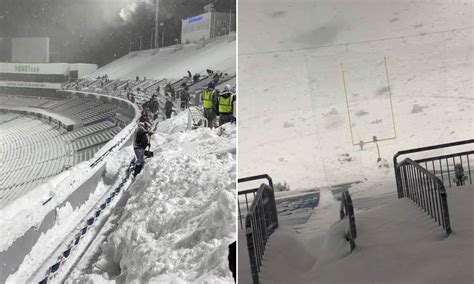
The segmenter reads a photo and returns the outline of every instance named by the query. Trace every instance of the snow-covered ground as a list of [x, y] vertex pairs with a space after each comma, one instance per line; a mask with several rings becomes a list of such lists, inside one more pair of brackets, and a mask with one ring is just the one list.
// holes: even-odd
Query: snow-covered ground
[[129, 190], [130, 196], [127, 203], [113, 214], [99, 236], [100, 241], [94, 242], [68, 278], [68, 282], [89, 281], [100, 283], [112, 280], [129, 283], [169, 282], [178, 283], [190, 282], [211, 283], [233, 282], [232, 276], [228, 268], [228, 245], [236, 239], [235, 185], [236, 171], [236, 125], [226, 125], [221, 129], [202, 129], [186, 132], [187, 113], [183, 112], [177, 116], [160, 123], [151, 141], [155, 156], [147, 161], [143, 171], [136, 179]]
[[[473, 283], [472, 267], [474, 262], [472, 224], [472, 190], [448, 192], [452, 225], [459, 230], [441, 243], [441, 229], [408, 199], [397, 200], [392, 157], [399, 150], [472, 138], [474, 127], [473, 64], [472, 1], [413, 1], [291, 0], [240, 0], [239, 8], [239, 177], [267, 173], [277, 182], [287, 181], [295, 195], [304, 188], [320, 188], [319, 204], [305, 223], [291, 226], [281, 226], [271, 237], [266, 249], [260, 275], [261, 282], [276, 283]], [[355, 251], [349, 255], [349, 246], [343, 237], [344, 225], [339, 219], [339, 204], [329, 191], [343, 183], [352, 183], [350, 189], [354, 203], [359, 234]], [[239, 231], [239, 283], [251, 283], [244, 231]], [[372, 136], [388, 140], [379, 142], [382, 162], [378, 163], [375, 143], [365, 143], [362, 151], [358, 143], [372, 141]]]
[[162, 48], [158, 50], [146, 50], [133, 52], [122, 57], [100, 68], [95, 72], [86, 76], [89, 78], [94, 78], [98, 76], [108, 75], [110, 79], [135, 79], [136, 75], [141, 78], [144, 76], [157, 79], [172, 78], [177, 79], [187, 75], [188, 70], [194, 74], [196, 73], [205, 74], [207, 69], [217, 70], [231, 74], [235, 74], [236, 66], [236, 42], [235, 33], [227, 36], [218, 37], [215, 41], [211, 41], [204, 45], [200, 44], [190, 44], [178, 45]]
[[[373, 188], [382, 191], [393, 190], [393, 170], [377, 164], [377, 152], [374, 143], [365, 144], [362, 152], [357, 144], [361, 141], [372, 141], [372, 136], [382, 139], [394, 137], [396, 132], [396, 139], [380, 142], [381, 157], [391, 166], [391, 158], [398, 150], [471, 138], [473, 129], [472, 24], [472, 1], [466, 1], [321, 1], [305, 0], [299, 1], [241, 0], [239, 7], [239, 176], [246, 176], [264, 172], [270, 174], [276, 182], [286, 180], [293, 190], [367, 179], [372, 182], [387, 181], [387, 186]], [[384, 57], [387, 63], [394, 118], [391, 111]], [[342, 68], [344, 72], [348, 101], [346, 105]], [[349, 122], [349, 113], [352, 125], [353, 139]]]
[[[330, 227], [319, 228], [320, 235], [315, 232], [314, 219], [308, 221], [309, 225], [297, 233], [293, 230], [283, 227], [276, 231], [268, 243], [260, 276], [261, 282], [276, 283], [473, 283], [474, 279], [472, 268], [474, 264], [473, 245], [474, 247], [473, 210], [474, 195], [471, 187], [448, 189], [448, 202], [456, 205], [449, 208], [452, 227], [456, 231], [447, 238], [441, 228], [429, 216], [409, 199], [399, 199], [384, 206], [356, 214], [358, 236], [356, 240], [357, 247], [352, 253], [344, 237], [345, 222], [338, 221], [338, 203], [328, 206], [325, 210], [333, 213], [328, 215]], [[248, 277], [242, 277], [240, 283], [250, 283]], [[318, 218], [317, 214], [310, 218]]]

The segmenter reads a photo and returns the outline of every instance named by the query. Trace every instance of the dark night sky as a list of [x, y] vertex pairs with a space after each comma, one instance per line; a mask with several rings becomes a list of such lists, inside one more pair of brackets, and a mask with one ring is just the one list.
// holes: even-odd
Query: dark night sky
[[[45, 36], [50, 37], [51, 62], [71, 62], [94, 63], [103, 65], [127, 53], [129, 46], [129, 38], [135, 41], [132, 50], [138, 50], [139, 35], [143, 36], [142, 45], [144, 49], [149, 48], [154, 25], [154, 0], [0, 0], [0, 37], [6, 38], [32, 36]], [[203, 7], [207, 4], [214, 3], [217, 11], [235, 13], [235, 0], [160, 0], [160, 21], [165, 23], [165, 45], [171, 45], [179, 35], [181, 27], [181, 19], [204, 13]], [[9, 53], [4, 45], [0, 51], [0, 60], [5, 60]], [[119, 16], [123, 9], [123, 14], [128, 16]]]

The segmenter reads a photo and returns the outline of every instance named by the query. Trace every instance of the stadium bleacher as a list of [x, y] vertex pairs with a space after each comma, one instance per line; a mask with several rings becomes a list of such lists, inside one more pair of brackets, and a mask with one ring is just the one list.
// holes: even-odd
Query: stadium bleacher
[[0, 178], [0, 207], [23, 194], [27, 191], [50, 177], [54, 176], [63, 171], [65, 166], [70, 166], [68, 157], [73, 153], [71, 147], [66, 138], [62, 135], [60, 130], [39, 119], [20, 115], [4, 114], [0, 114], [0, 151], [1, 155]]
[[[118, 105], [92, 97], [71, 94], [67, 96], [38, 96], [10, 95], [0, 94], [0, 104], [4, 108], [0, 114], [0, 207], [1, 207], [43, 182], [80, 162], [91, 159], [97, 151], [120, 132], [132, 119], [128, 113]], [[185, 82], [192, 97], [197, 97], [213, 78], [207, 74], [200, 76], [200, 81], [194, 82], [189, 76], [174, 80], [149, 78], [111, 80], [106, 77], [85, 79], [63, 85], [64, 90], [82, 91], [113, 96], [127, 99], [127, 92], [133, 92], [136, 104], [140, 106], [145, 102], [149, 100], [159, 87], [158, 101], [162, 109], [165, 104], [165, 85], [169, 84], [174, 88], [176, 96], [175, 106], [179, 108], [179, 97]], [[45, 112], [66, 117], [79, 123], [69, 132], [44, 117]], [[41, 110], [43, 115], [34, 116], [30, 114], [20, 113], [8, 113], [4, 107], [25, 107]], [[222, 89], [225, 84], [235, 85], [235, 75], [224, 74], [218, 82], [217, 88]]]
[[[93, 97], [82, 97], [72, 96], [65, 98], [58, 96], [49, 98], [43, 97], [8, 95], [1, 94], [0, 99], [1, 110], [0, 115], [0, 207], [4, 206], [50, 178], [57, 175], [78, 163], [91, 159], [97, 151], [115, 136], [132, 120], [132, 116], [119, 106]], [[39, 109], [38, 113], [55, 113], [79, 121], [79, 125], [69, 132], [43, 115], [35, 115], [31, 113], [9, 112], [9, 107], [13, 110], [18, 107], [27, 107], [31, 109]]]
[[[137, 81], [136, 79], [117, 79], [113, 80], [100, 78], [92, 78], [82, 80], [76, 83], [65, 85], [64, 89], [75, 90], [104, 94], [127, 99], [127, 93], [130, 92], [134, 93], [135, 103], [139, 106], [150, 99], [152, 95], [156, 93], [157, 88], [160, 87], [160, 92], [157, 98], [162, 109], [165, 103], [165, 85], [170, 84], [175, 91], [176, 97], [174, 103], [175, 106], [180, 106], [179, 95], [183, 89], [182, 84], [186, 83], [189, 92], [191, 96], [191, 102], [199, 101], [200, 93], [206, 88], [207, 84], [213, 80], [213, 76], [206, 74], [200, 74], [200, 79], [195, 83], [192, 78], [187, 77], [183, 77], [179, 79], [172, 80], [172, 79], [141, 78]], [[234, 88], [236, 84], [236, 75], [224, 73], [220, 78], [216, 88], [222, 91], [226, 84], [230, 84]], [[118, 114], [115, 119], [121, 120]], [[100, 82], [108, 82], [101, 86]], [[161, 114], [163, 111], [161, 108]]]

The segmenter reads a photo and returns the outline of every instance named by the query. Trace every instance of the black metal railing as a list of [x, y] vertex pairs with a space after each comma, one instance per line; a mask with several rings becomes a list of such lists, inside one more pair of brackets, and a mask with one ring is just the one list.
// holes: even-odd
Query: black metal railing
[[[404, 197], [401, 188], [400, 174], [398, 164], [398, 157], [410, 154], [412, 160], [440, 179], [445, 187], [451, 187], [455, 185], [460, 186], [466, 184], [473, 184], [474, 170], [471, 166], [474, 162], [474, 139], [417, 148], [401, 151], [395, 154], [393, 158], [397, 185], [398, 197], [400, 198]], [[413, 157], [414, 155], [436, 150], [447, 150], [447, 148], [453, 149], [456, 147], [463, 147], [472, 148], [460, 152], [441, 155], [425, 158], [418, 159]]]
[[238, 192], [238, 215], [240, 226], [243, 231], [244, 227], [244, 224], [247, 213], [248, 212], [250, 211], [251, 201], [252, 203], [254, 199], [257, 192], [259, 188], [252, 188], [254, 189], [250, 189]]
[[[253, 201], [257, 192], [259, 188], [255, 188], [245, 190], [238, 191], [238, 208], [239, 220], [241, 229], [244, 229], [244, 224], [243, 220], [245, 220], [247, 213], [250, 209], [250, 205]], [[270, 176], [266, 174], [262, 174], [264, 175], [259, 175], [242, 178], [238, 179], [238, 183], [242, 183], [247, 182], [263, 179], [267, 179], [269, 187], [273, 188], [273, 182]], [[242, 209], [241, 205], [245, 205]]]
[[467, 184], [473, 184], [472, 178], [474, 174], [471, 169], [471, 165], [474, 161], [474, 150], [469, 151], [427, 158], [414, 160], [419, 164], [439, 178], [440, 178], [444, 185], [448, 187], [457, 186], [461, 186]]
[[347, 219], [347, 226], [345, 232], [345, 236], [346, 240], [350, 243], [351, 253], [355, 248], [355, 239], [357, 238], [357, 234], [355, 218], [353, 205], [351, 197], [348, 191], [344, 190], [341, 195], [340, 220]]
[[[261, 184], [261, 185], [256, 192], [251, 205], [246, 215], [245, 222], [245, 231], [246, 237], [253, 283], [258, 283], [259, 279], [258, 275], [261, 266], [265, 248], [268, 239], [278, 226], [278, 219], [274, 194], [272, 180], [267, 174], [238, 179], [239, 183], [264, 179], [268, 179], [268, 184]], [[239, 192], [239, 195], [253, 194], [253, 189]]]
[[409, 158], [407, 158], [397, 165], [396, 173], [397, 172], [401, 175], [396, 179], [401, 181], [398, 189], [402, 196], [411, 199], [433, 218], [446, 231], [448, 236], [451, 232], [450, 220], [447, 200], [447, 196], [444, 184], [438, 177]]

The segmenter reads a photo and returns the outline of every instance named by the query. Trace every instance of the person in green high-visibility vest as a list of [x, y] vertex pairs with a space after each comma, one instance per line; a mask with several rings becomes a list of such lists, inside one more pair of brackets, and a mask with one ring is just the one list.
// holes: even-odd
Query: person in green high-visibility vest
[[219, 121], [219, 125], [222, 125], [226, 123], [234, 121], [233, 120], [233, 105], [235, 98], [234, 94], [232, 94], [230, 85], [225, 85], [224, 90], [218, 97], [218, 105]]
[[208, 121], [208, 126], [212, 128], [213, 126], [214, 128], [214, 121], [217, 115], [216, 112], [217, 101], [217, 97], [214, 84], [210, 81], [206, 89], [205, 89], [202, 93], [201, 97], [203, 110], [204, 110], [204, 116]]

